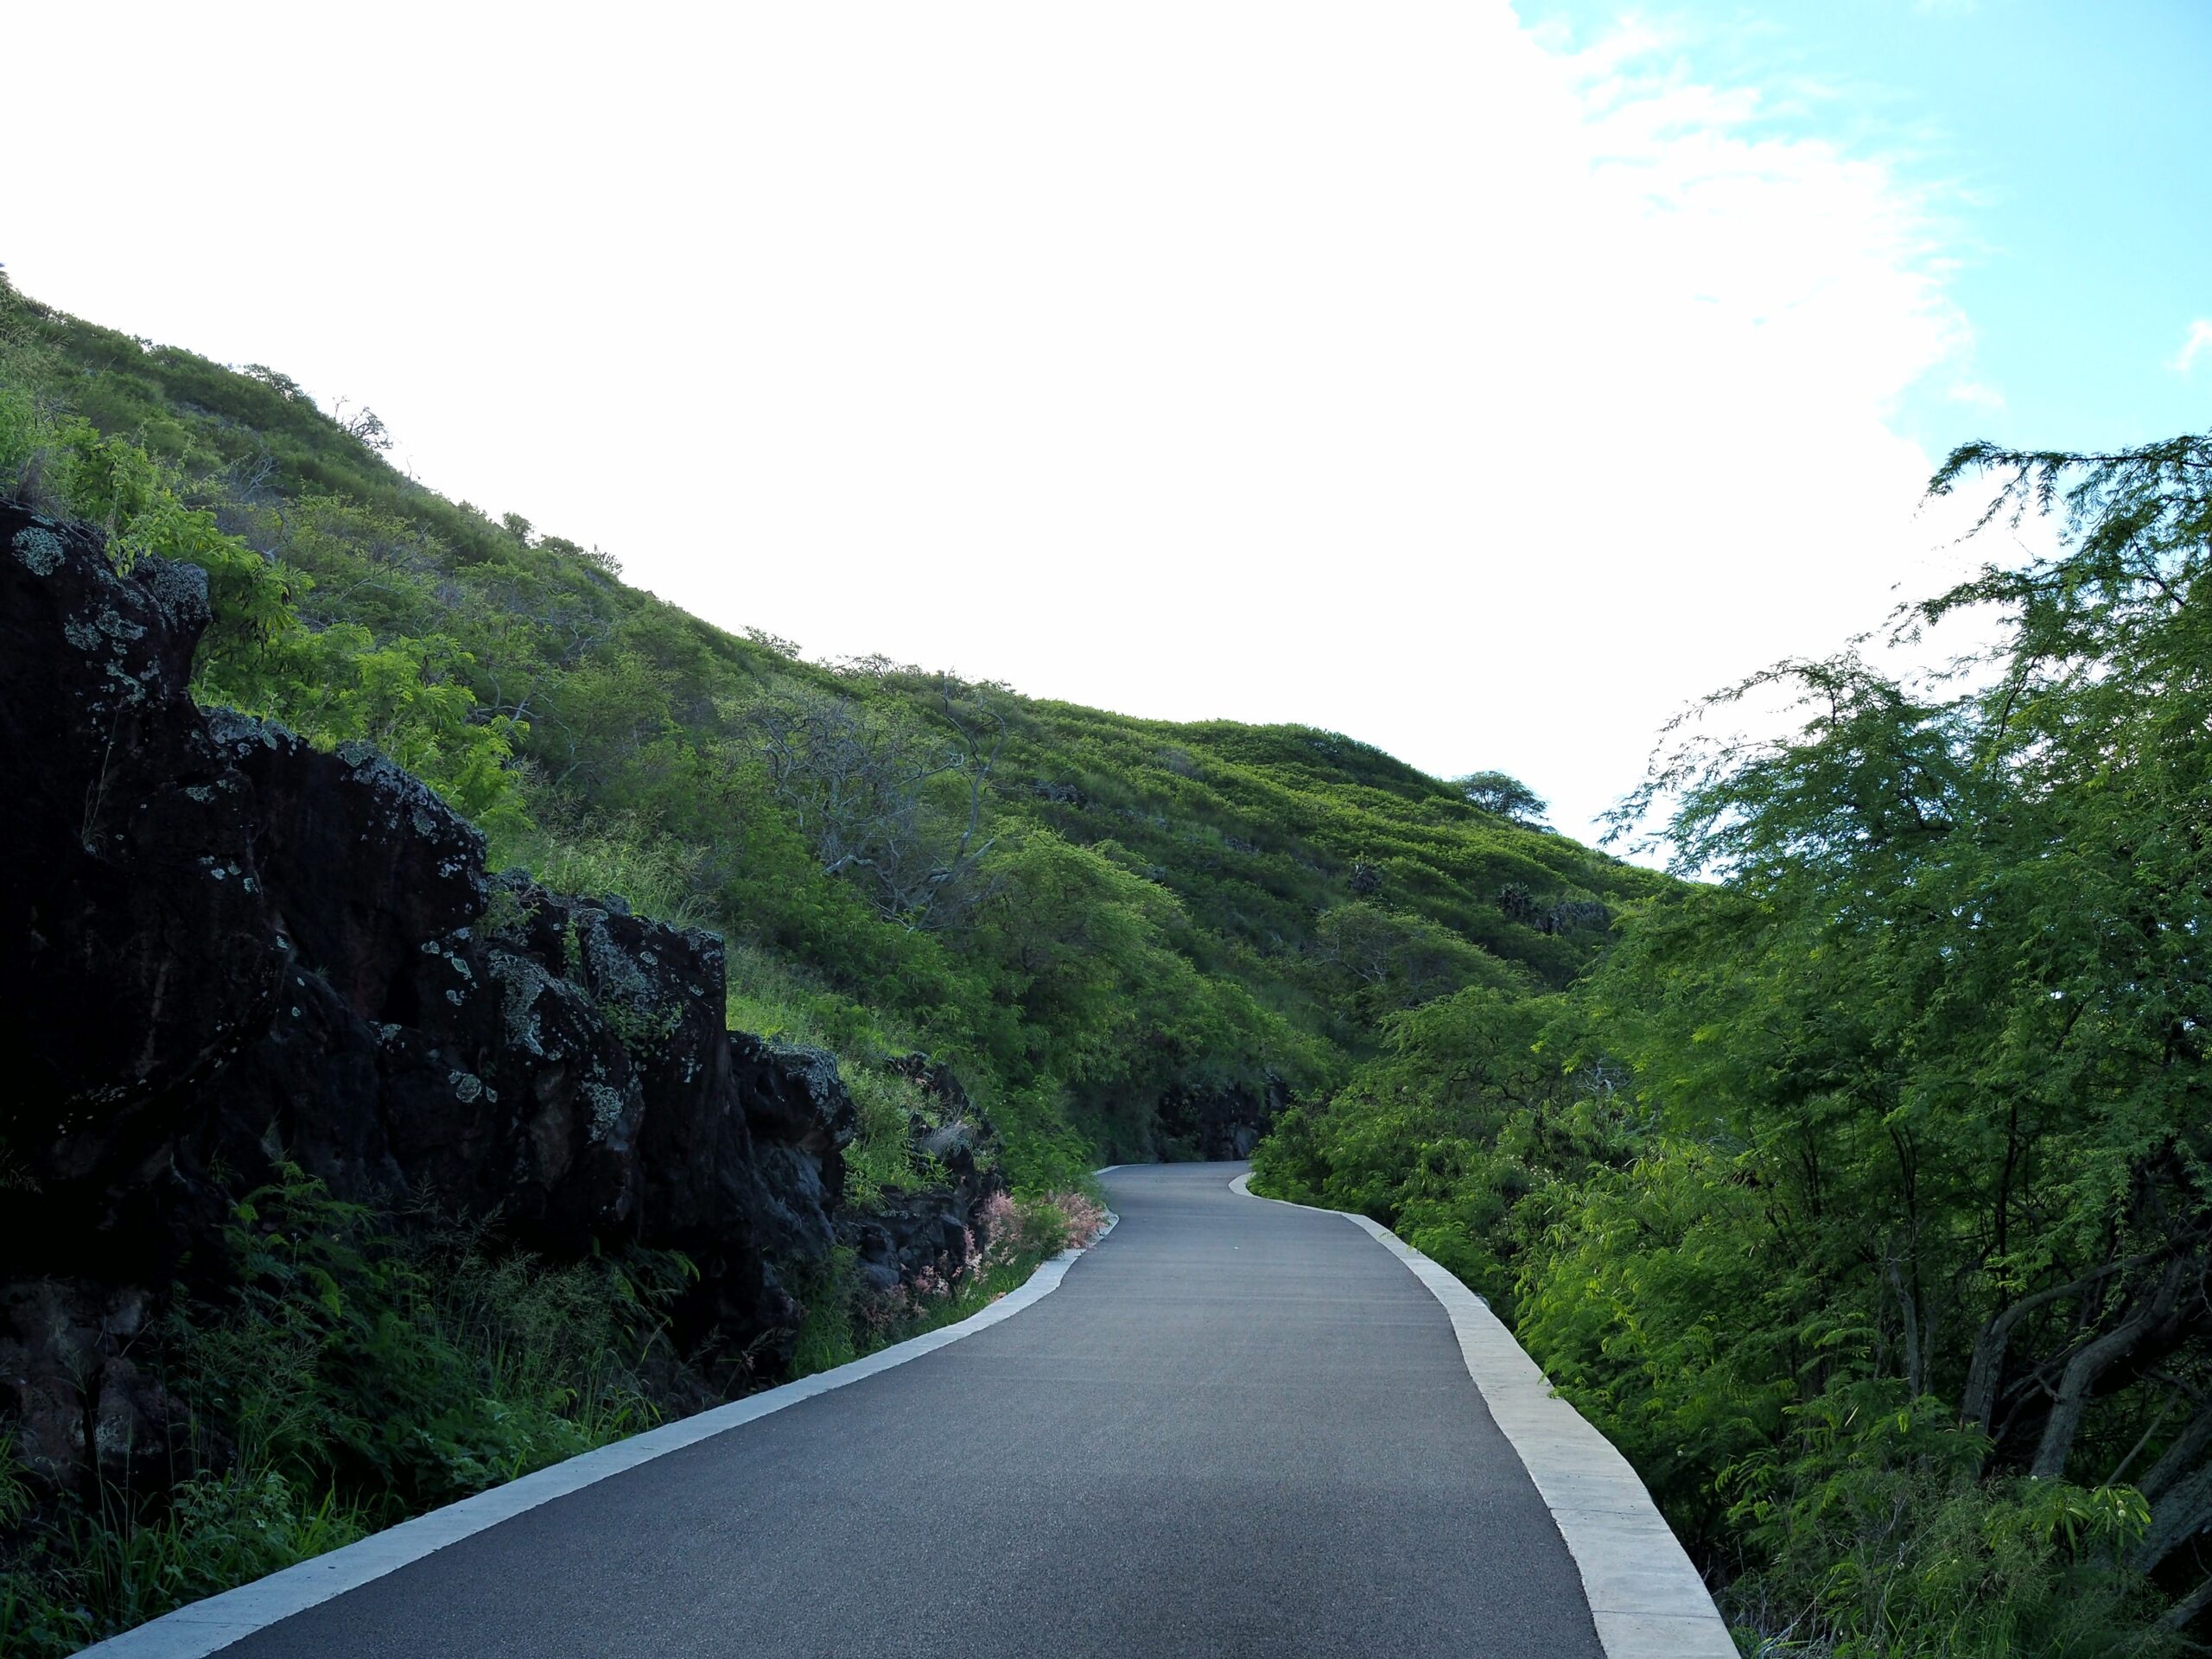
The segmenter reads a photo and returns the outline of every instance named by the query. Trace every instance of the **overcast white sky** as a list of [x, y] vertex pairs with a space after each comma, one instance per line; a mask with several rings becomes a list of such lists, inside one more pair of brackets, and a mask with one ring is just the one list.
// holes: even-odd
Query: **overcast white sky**
[[1937, 579], [1916, 498], [1935, 459], [1894, 429], [1897, 400], [1962, 352], [1971, 327], [1947, 297], [1942, 206], [1891, 162], [1788, 122], [1760, 88], [1703, 84], [1648, 29], [1575, 50], [1497, 3], [901, 3], [715, 9], [41, 7], [10, 22], [11, 51], [48, 72], [11, 79], [11, 125], [41, 162], [12, 172], [0, 256], [22, 290], [84, 316], [374, 405], [426, 483], [620, 556], [632, 579], [728, 627], [766, 627], [821, 657], [874, 651], [1146, 715], [1307, 721], [1365, 738], [1438, 773], [1503, 767], [1549, 797], [1572, 834], [1636, 782], [1658, 725], [1687, 699], [1789, 651], [1826, 651]]

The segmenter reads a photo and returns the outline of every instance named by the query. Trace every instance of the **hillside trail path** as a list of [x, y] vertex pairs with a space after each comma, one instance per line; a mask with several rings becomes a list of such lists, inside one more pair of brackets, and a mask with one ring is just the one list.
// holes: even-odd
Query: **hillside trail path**
[[1034, 1306], [941, 1349], [556, 1498], [222, 1649], [238, 1659], [768, 1659], [768, 1656], [1034, 1656], [1052, 1659], [1379, 1655], [1399, 1659], [1602, 1659], [1580, 1578], [1545, 1504], [1471, 1379], [1444, 1307], [1384, 1247], [1338, 1216], [1243, 1198], [1228, 1185], [1243, 1165], [1123, 1166], [1103, 1178], [1121, 1223]]

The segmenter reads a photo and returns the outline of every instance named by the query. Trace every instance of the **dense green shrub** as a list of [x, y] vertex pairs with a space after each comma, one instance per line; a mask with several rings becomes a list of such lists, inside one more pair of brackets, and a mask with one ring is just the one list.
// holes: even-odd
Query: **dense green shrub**
[[1358, 1209], [1389, 1224], [1491, 1297], [1558, 1387], [1626, 1452], [1718, 1583], [1749, 1644], [1840, 1655], [2098, 1655], [2167, 1652], [2212, 1601], [2212, 1516], [2211, 1145], [2204, 1044], [2212, 1001], [2202, 940], [2212, 928], [2212, 438], [2188, 438], [2103, 458], [1962, 450], [1936, 480], [1939, 491], [1986, 467], [2001, 479], [1993, 512], [2051, 507], [2064, 516], [2063, 551], [2019, 569], [1993, 568], [1906, 618], [1916, 627], [1967, 607], [1993, 607], [2001, 640], [1979, 686], [1899, 684], [1855, 656], [1783, 665], [1737, 690], [1794, 689], [1805, 723], [1774, 742], [1684, 745], [1623, 814], [1660, 805], [1687, 884], [1633, 906], [1612, 950], [1567, 995], [1465, 990], [1387, 1021], [1392, 1045], [1325, 1104], [1293, 1114], [1254, 1160], [1262, 1191]]
[[1762, 1629], [1816, 1635], [1839, 1659], [1874, 1659], [1891, 1655], [1938, 1655], [1948, 1659], [2006, 1659], [2015, 1655], [2135, 1656], [2180, 1650], [2156, 1625], [2159, 1599], [2127, 1567], [2126, 1554], [2147, 1529], [2148, 1509], [2129, 1488], [1982, 1477], [1989, 1446], [1941, 1400], [1908, 1401], [1894, 1379], [1837, 1384], [1790, 1412], [1783, 1436], [1725, 1470], [1719, 1482], [1755, 1568], [1732, 1585], [1729, 1600]]

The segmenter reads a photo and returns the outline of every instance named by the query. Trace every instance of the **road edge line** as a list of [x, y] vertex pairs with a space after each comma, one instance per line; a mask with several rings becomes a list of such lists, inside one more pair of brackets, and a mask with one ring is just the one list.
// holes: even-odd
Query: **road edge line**
[[1042, 1262], [1023, 1284], [965, 1319], [830, 1369], [664, 1424], [410, 1518], [354, 1542], [188, 1605], [79, 1650], [80, 1659], [204, 1659], [270, 1625], [355, 1589], [523, 1513], [806, 1400], [858, 1382], [932, 1352], [1010, 1318], [1057, 1289], [1072, 1263], [1104, 1240], [1120, 1219], [1109, 1211], [1105, 1224], [1087, 1245], [1065, 1250]]
[[1248, 1198], [1340, 1217], [1359, 1227], [1400, 1259], [1446, 1311], [1465, 1363], [1492, 1418], [1529, 1472], [1577, 1567], [1606, 1659], [1738, 1659], [1738, 1651], [1701, 1579], [1639, 1478], [1618, 1449], [1553, 1389], [1545, 1375], [1483, 1300], [1439, 1264], [1365, 1216], [1265, 1198], [1250, 1192], [1249, 1171], [1229, 1182], [1230, 1191]]

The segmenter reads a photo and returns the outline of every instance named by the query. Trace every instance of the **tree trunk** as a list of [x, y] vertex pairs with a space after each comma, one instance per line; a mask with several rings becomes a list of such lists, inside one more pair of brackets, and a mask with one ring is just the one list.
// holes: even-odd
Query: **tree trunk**
[[2029, 1315], [2056, 1301], [2084, 1293], [2114, 1273], [2140, 1264], [2149, 1257], [2139, 1256], [2112, 1262], [2069, 1283], [2037, 1292], [2000, 1311], [1990, 1319], [1976, 1340], [1970, 1359], [1968, 1376], [1961, 1401], [1961, 1418], [1964, 1423], [1986, 1428], [1992, 1427], [2007, 1349], [2012, 1332]]
[[2171, 1554], [2212, 1523], [2212, 1465], [2202, 1466], [2173, 1486], [2158, 1503], [2153, 1504], [2151, 1528], [2132, 1554], [2133, 1564], [2145, 1573], [2153, 1570]]
[[2212, 1399], [2209, 1399], [2135, 1486], [2153, 1506], [2197, 1464], [2212, 1442]]
[[1910, 1396], [1916, 1400], [1923, 1390], [1923, 1369], [1922, 1336], [1916, 1300], [1897, 1258], [1892, 1255], [1886, 1266], [1900, 1308], [1905, 1376]]
[[2154, 1329], [2171, 1316], [2190, 1264], [2187, 1257], [2170, 1262], [2153, 1290], [2138, 1300], [2120, 1324], [2080, 1349], [2062, 1371], [2044, 1431], [2028, 1472], [2034, 1478], [2063, 1478], [2071, 1446], [2098, 1380], [2107, 1370], [2130, 1354]]
[[2164, 1623], [2177, 1631], [2182, 1630], [2209, 1606], [2212, 1606], [2212, 1577], [2208, 1577], [2190, 1594], [2177, 1604], [2164, 1616]]

